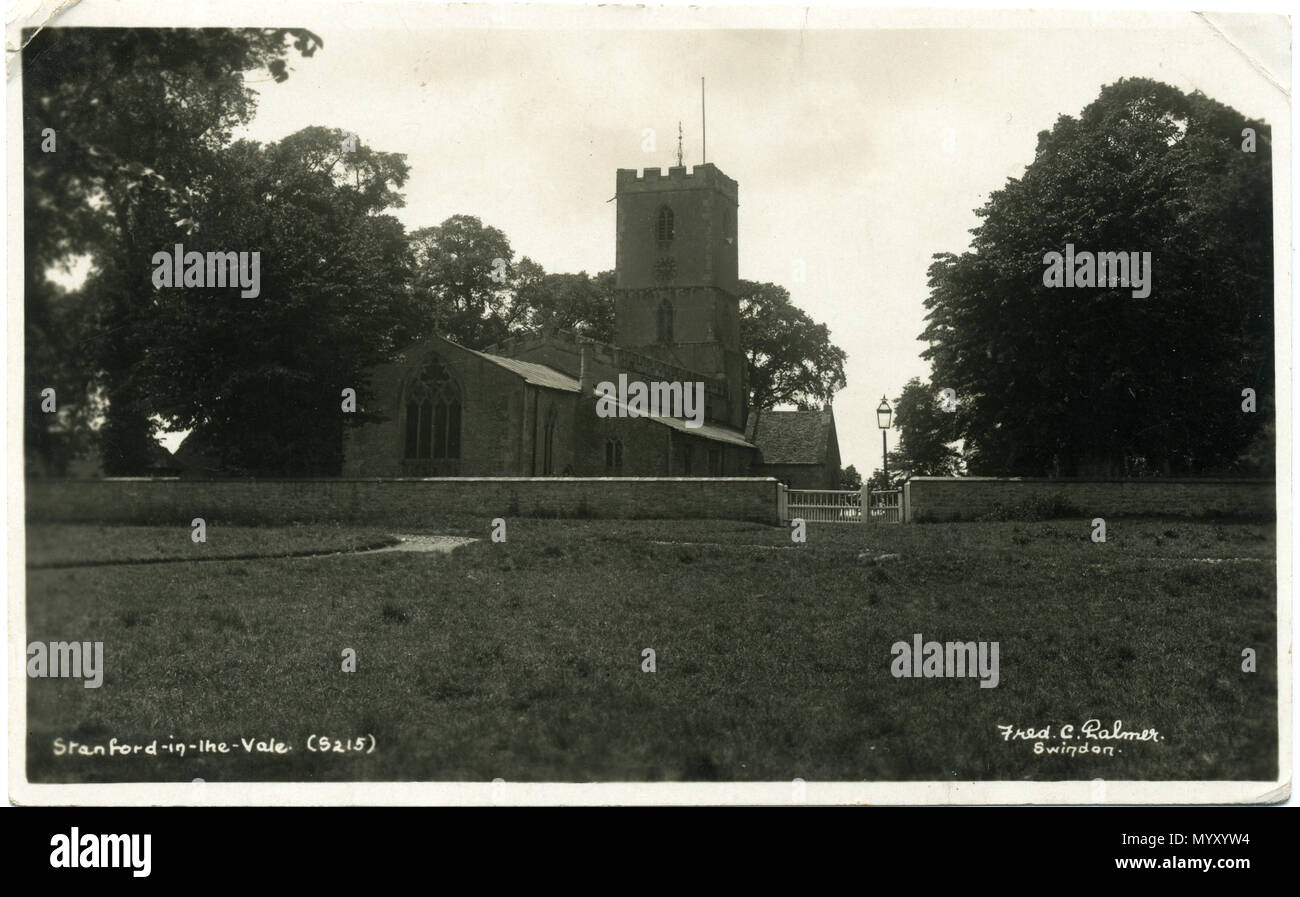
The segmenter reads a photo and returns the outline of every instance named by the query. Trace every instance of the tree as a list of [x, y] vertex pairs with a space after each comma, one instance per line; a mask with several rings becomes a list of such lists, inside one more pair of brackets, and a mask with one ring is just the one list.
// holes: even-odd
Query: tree
[[[1196, 92], [1190, 95], [1150, 79], [1126, 79], [1109, 86], [1076, 118], [1065, 116], [1040, 136], [1034, 160], [1023, 175], [989, 196], [968, 252], [938, 254], [930, 269], [925, 357], [933, 363], [932, 381], [962, 398], [955, 420], [973, 473], [1041, 475], [1193, 474], [1230, 464], [1270, 422], [1266, 413], [1242, 414], [1239, 397], [1243, 386], [1268, 396], [1274, 386], [1270, 128]], [[1064, 253], [1069, 243], [1082, 252], [1151, 252], [1151, 292], [1142, 299], [1122, 285], [1075, 288], [1045, 286], [1046, 253]], [[1250, 127], [1257, 135], [1257, 152], [1243, 152], [1243, 131]]]
[[[204, 253], [239, 246], [260, 251], [260, 296], [243, 299], [237, 290], [209, 287], [153, 291], [157, 322], [148, 335], [148, 349], [136, 372], [170, 429], [194, 429], [205, 448], [228, 465], [265, 475], [330, 475], [340, 471], [343, 426], [373, 419], [366, 411], [369, 388], [364, 371], [387, 358], [413, 337], [421, 322], [409, 289], [410, 257], [404, 228], [386, 210], [398, 205], [409, 170], [402, 156], [361, 146], [344, 151], [345, 131], [312, 126], [267, 146], [240, 141], [221, 157], [215, 185], [196, 212], [195, 231], [185, 247]], [[342, 411], [342, 390], [356, 389], [357, 413]]]
[[[891, 465], [888, 479], [886, 479], [884, 472], [878, 468], [874, 469], [866, 482], [872, 492], [897, 488], [898, 484], [901, 479]], [[894, 453], [890, 453], [890, 458], [892, 463]]]
[[862, 484], [862, 477], [856, 469], [854, 465], [851, 464], [846, 467], [842, 468], [840, 474], [840, 483], [839, 488], [843, 490], [856, 490], [861, 488]]
[[[41, 433], [53, 420], [39, 412], [39, 389], [58, 383], [67, 389], [61, 400], [85, 408], [90, 390], [101, 390], [108, 403], [101, 439], [104, 467], [108, 473], [138, 473], [153, 460], [151, 401], [134, 372], [148, 345], [150, 254], [184, 234], [177, 224], [191, 218], [193, 206], [211, 185], [212, 159], [229, 141], [233, 128], [251, 119], [255, 100], [243, 81], [245, 73], [264, 68], [278, 82], [288, 77], [287, 57], [294, 51], [310, 57], [323, 42], [304, 29], [146, 29], [54, 28], [33, 34], [23, 50], [25, 300], [27, 319], [27, 444], [35, 455], [51, 450]], [[72, 317], [75, 298], [49, 288], [47, 273], [77, 256], [88, 259], [94, 273], [95, 314]]]
[[605, 271], [590, 277], [585, 271], [574, 274], [546, 274], [537, 263], [526, 257], [517, 265], [518, 280], [510, 306], [510, 324], [517, 323], [528, 329], [555, 327], [572, 331], [582, 336], [603, 342], [612, 342], [614, 337], [614, 271]]
[[825, 404], [845, 385], [844, 365], [846, 358], [844, 351], [830, 342], [829, 329], [823, 324], [817, 324], [804, 312], [793, 305], [787, 290], [775, 284], [740, 281], [740, 326], [741, 344], [748, 362], [749, 408], [769, 409], [786, 403], [803, 407]]
[[[514, 253], [505, 234], [472, 216], [454, 215], [439, 225], [416, 230], [409, 236], [415, 264], [414, 291], [436, 331], [469, 348], [480, 349], [501, 339], [516, 327], [508, 302], [521, 274], [512, 265]], [[523, 273], [537, 277], [534, 268], [526, 268]]]
[[893, 425], [899, 432], [898, 449], [889, 455], [891, 477], [902, 479], [913, 476], [952, 476], [961, 473], [961, 455], [951, 444], [956, 439], [956, 402], [945, 403], [940, 391], [914, 377], [907, 382], [901, 394], [894, 401]]

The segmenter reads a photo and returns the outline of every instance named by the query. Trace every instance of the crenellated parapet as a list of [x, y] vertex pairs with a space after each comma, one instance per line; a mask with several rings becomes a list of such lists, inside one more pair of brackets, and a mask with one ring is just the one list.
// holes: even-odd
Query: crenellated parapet
[[738, 183], [723, 173], [713, 163], [702, 163], [689, 170], [684, 166], [668, 167], [666, 175], [661, 168], [648, 168], [639, 174], [637, 169], [617, 169], [617, 192], [622, 193], [651, 192], [659, 190], [677, 190], [707, 186], [717, 190], [734, 199], [738, 197]]

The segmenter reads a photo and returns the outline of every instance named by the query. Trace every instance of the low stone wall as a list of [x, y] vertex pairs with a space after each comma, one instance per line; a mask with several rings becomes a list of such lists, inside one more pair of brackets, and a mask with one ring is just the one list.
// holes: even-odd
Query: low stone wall
[[435, 523], [443, 515], [469, 515], [490, 518], [521, 516], [666, 519], [715, 518], [777, 523], [777, 481], [769, 478], [544, 478], [193, 480], [153, 478], [113, 478], [74, 480], [33, 479], [26, 482], [26, 509], [28, 522], [184, 524], [199, 516], [207, 522], [255, 523], [340, 522], [415, 527]]
[[1261, 517], [1275, 515], [1275, 483], [1271, 480], [1213, 479], [1072, 480], [969, 477], [948, 478], [917, 477], [904, 484], [904, 518], [910, 522], [965, 520], [1034, 508], [1044, 509], [1059, 508], [1063, 517], [1074, 513], [1089, 517], [1154, 516], [1228, 516]]

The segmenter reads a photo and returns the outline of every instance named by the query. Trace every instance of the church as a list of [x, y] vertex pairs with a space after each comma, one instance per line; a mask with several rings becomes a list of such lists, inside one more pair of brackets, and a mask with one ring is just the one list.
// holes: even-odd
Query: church
[[[746, 356], [741, 345], [737, 237], [738, 185], [713, 164], [701, 163], [688, 172], [686, 167], [617, 171], [615, 344], [605, 344], [557, 329], [519, 335], [477, 352], [434, 333], [406, 348], [394, 362], [373, 368], [368, 409], [384, 419], [347, 430], [343, 475], [352, 477], [563, 476], [590, 477], [698, 477], [773, 476], [792, 488], [839, 489], [840, 460], [833, 410], [787, 411], [748, 409]], [[676, 417], [598, 414], [599, 384], [619, 382], [620, 377], [647, 383], [703, 384], [704, 410], [694, 421]]]

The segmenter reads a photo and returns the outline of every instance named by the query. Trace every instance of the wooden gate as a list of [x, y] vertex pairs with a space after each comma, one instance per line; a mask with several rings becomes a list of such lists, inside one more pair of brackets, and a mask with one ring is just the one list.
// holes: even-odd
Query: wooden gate
[[902, 489], [893, 490], [882, 490], [869, 492], [868, 503], [868, 522], [902, 523]]
[[781, 489], [784, 496], [782, 520], [786, 522], [796, 517], [810, 523], [862, 523], [861, 493], [857, 491], [787, 489], [782, 485]]
[[861, 490], [818, 490], [790, 489], [778, 483], [779, 517], [784, 524], [797, 517], [809, 523], [901, 523], [902, 519], [901, 489], [873, 491], [864, 486]]

